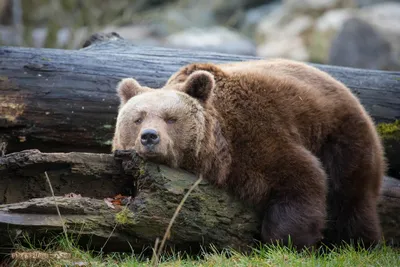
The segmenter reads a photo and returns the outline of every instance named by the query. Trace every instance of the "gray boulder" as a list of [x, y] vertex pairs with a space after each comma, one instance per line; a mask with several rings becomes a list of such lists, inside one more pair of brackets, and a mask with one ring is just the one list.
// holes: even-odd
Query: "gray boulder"
[[165, 46], [179, 48], [203, 50], [215, 52], [249, 55], [256, 56], [256, 46], [250, 39], [236, 32], [220, 26], [214, 26], [216, 27], [204, 28], [191, 28], [168, 36], [165, 41]]
[[391, 70], [395, 70], [400, 69], [399, 61], [396, 58], [391, 45], [374, 27], [364, 20], [357, 18], [350, 18], [344, 23], [342, 28], [333, 40], [329, 54], [328, 64], [342, 66], [368, 69]]
[[400, 0], [354, 0], [356, 5], [359, 7], [362, 7], [369, 6], [386, 2], [399, 2], [400, 4]]

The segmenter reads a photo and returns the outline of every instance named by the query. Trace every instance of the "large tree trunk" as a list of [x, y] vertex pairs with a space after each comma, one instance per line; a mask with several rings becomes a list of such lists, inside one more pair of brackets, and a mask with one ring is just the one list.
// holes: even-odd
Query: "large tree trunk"
[[[0, 198], [4, 204], [0, 206], [0, 247], [6, 247], [11, 240], [22, 239], [22, 232], [37, 239], [43, 234], [48, 236], [62, 231], [62, 224], [56, 211], [55, 204], [43, 172], [47, 172], [54, 190], [61, 215], [67, 226], [68, 233], [79, 235], [81, 244], [86, 244], [90, 238], [94, 248], [101, 248], [110, 237], [104, 250], [120, 251], [134, 249], [140, 250], [145, 246], [153, 246], [156, 239], [162, 237], [177, 206], [196, 179], [193, 175], [181, 170], [171, 169], [165, 166], [142, 161], [134, 152], [123, 151], [116, 158], [110, 154], [74, 153], [42, 153], [37, 150], [29, 150], [6, 155], [0, 159], [0, 184], [5, 190], [0, 192]], [[199, 185], [188, 197], [172, 229], [169, 244], [177, 249], [197, 250], [201, 244], [206, 247], [212, 243], [217, 249], [230, 247], [244, 252], [257, 236], [259, 224], [259, 220], [252, 209], [247, 207], [224, 191], [202, 181]], [[379, 211], [385, 239], [395, 245], [400, 243], [400, 181], [386, 177], [379, 202]], [[117, 206], [114, 210], [102, 200], [120, 193], [134, 196], [125, 209]], [[82, 197], [63, 196], [72, 192]]]
[[[137, 47], [115, 36], [111, 36], [113, 40], [106, 40], [95, 43], [78, 51], [50, 49], [0, 47], [0, 139], [8, 143], [7, 150], [13, 152], [35, 148], [48, 152], [67, 152], [72, 151], [109, 152], [119, 103], [115, 91], [115, 87], [120, 78], [133, 77], [143, 84], [154, 88], [161, 87], [172, 73], [184, 65], [193, 62], [211, 62], [215, 63], [256, 59], [255, 57], [220, 54], [216, 53], [151, 47]], [[377, 123], [394, 121], [400, 118], [400, 73], [327, 66], [312, 64], [329, 73], [347, 85], [360, 99]], [[390, 168], [390, 175], [400, 176], [400, 140], [400, 124], [393, 133], [393, 126], [385, 135], [385, 146]]]

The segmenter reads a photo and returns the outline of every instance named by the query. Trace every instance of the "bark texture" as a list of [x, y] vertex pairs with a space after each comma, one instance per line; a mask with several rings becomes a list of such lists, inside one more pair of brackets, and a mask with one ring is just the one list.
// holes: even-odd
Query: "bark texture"
[[[32, 237], [48, 236], [52, 233], [62, 232], [62, 223], [56, 211], [55, 202], [45, 178], [44, 171], [49, 175], [56, 197], [56, 201], [69, 233], [79, 235], [81, 244], [86, 244], [90, 240], [92, 247], [101, 248], [109, 237], [105, 250], [119, 251], [135, 249], [140, 252], [145, 246], [153, 247], [156, 237], [161, 239], [176, 208], [187, 191], [198, 178], [190, 173], [143, 161], [133, 151], [122, 151], [115, 157], [111, 154], [83, 153], [43, 153], [37, 150], [28, 150], [6, 155], [0, 159], [0, 185], [4, 190], [0, 192], [0, 242], [0, 246], [6, 246], [13, 241], [23, 239], [23, 235]], [[251, 245], [258, 232], [259, 220], [251, 208], [247, 207], [224, 191], [202, 181], [187, 199], [173, 227], [168, 244], [178, 249], [197, 251], [200, 245], [207, 246], [212, 244], [218, 249], [229, 247], [244, 251]], [[386, 240], [393, 244], [400, 244], [400, 181], [386, 176], [379, 204], [381, 222]], [[117, 195], [132, 195], [131, 200], [119, 206], [110, 207], [103, 199]], [[82, 196], [67, 196], [71, 192]]]
[[[14, 47], [0, 47], [0, 141], [6, 142], [8, 152], [14, 152], [26, 149], [39, 149], [44, 152], [109, 152], [119, 102], [116, 96], [115, 87], [119, 80], [126, 77], [133, 77], [144, 85], [156, 88], [163, 86], [170, 75], [184, 65], [193, 62], [212, 62], [216, 63], [257, 59], [254, 57], [214, 53], [202, 51], [181, 50], [156, 47], [140, 47], [133, 45], [115, 34], [97, 35], [85, 42], [85, 48], [78, 50], [45, 49]], [[400, 119], [400, 72], [368, 70], [311, 64], [327, 72], [347, 85], [358, 97], [377, 123], [386, 122], [392, 123]], [[390, 129], [385, 136], [385, 145], [389, 162], [391, 176], [400, 177], [400, 157], [397, 153], [400, 149], [400, 124], [394, 132]]]

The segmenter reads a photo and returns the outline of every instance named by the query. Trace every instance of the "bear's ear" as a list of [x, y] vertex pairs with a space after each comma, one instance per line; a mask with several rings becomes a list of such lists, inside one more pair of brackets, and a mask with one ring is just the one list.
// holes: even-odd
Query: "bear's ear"
[[131, 78], [123, 78], [118, 84], [116, 89], [122, 105], [124, 105], [129, 99], [142, 92], [146, 91], [135, 79]]
[[198, 100], [202, 103], [204, 103], [208, 100], [211, 93], [215, 85], [215, 83], [214, 76], [209, 72], [201, 70], [192, 73], [187, 79], [184, 85], [183, 84], [183, 89], [182, 91], [186, 93], [192, 97], [197, 99]]

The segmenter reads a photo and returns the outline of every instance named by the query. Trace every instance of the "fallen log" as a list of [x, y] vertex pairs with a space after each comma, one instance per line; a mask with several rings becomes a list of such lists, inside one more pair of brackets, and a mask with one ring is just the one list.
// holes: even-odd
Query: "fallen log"
[[[66, 224], [69, 233], [79, 235], [81, 244], [86, 244], [90, 240], [93, 247], [100, 248], [108, 241], [104, 250], [123, 251], [134, 249], [141, 250], [146, 247], [153, 247], [156, 238], [162, 238], [177, 206], [187, 191], [196, 180], [196, 177], [182, 170], [177, 170], [143, 161], [138, 157], [129, 153], [116, 161], [112, 154], [73, 153], [41, 153], [37, 149], [8, 154], [0, 160], [0, 186], [6, 190], [0, 190], [0, 199], [4, 202], [0, 206], [0, 247], [8, 246], [6, 241], [11, 242], [10, 237], [15, 238], [22, 231], [30, 237], [62, 232], [62, 223], [57, 214], [53, 198], [46, 180], [44, 172], [49, 176], [63, 220]], [[257, 232], [258, 221], [252, 210], [246, 207], [223, 191], [215, 188], [203, 180], [187, 199], [172, 229], [168, 244], [180, 250], [198, 250], [200, 245], [214, 244], [217, 248], [230, 247], [243, 250], [251, 243]], [[128, 195], [132, 191], [133, 197], [127, 208], [112, 208], [102, 199], [121, 194]], [[64, 197], [72, 192], [82, 197]]]
[[[14, 152], [26, 149], [39, 149], [44, 152], [63, 152], [78, 151], [109, 153], [110, 146], [119, 103], [115, 93], [115, 87], [120, 78], [133, 77], [144, 85], [156, 88], [161, 87], [172, 73], [184, 65], [193, 62], [212, 62], [217, 63], [257, 59], [256, 57], [222, 54], [200, 51], [170, 49], [158, 47], [137, 47], [114, 34], [104, 38], [98, 38], [87, 43], [85, 48], [78, 50], [42, 49], [15, 47], [0, 47], [0, 141], [7, 143], [7, 152]], [[383, 122], [392, 123], [400, 119], [400, 72], [368, 70], [312, 64], [334, 76], [351, 88], [378, 124]], [[400, 124], [382, 128], [390, 170], [389, 175], [400, 177]]]
[[[187, 191], [196, 180], [195, 176], [182, 170], [172, 169], [165, 166], [143, 161], [133, 152], [127, 151], [116, 157], [110, 154], [76, 153], [42, 153], [36, 149], [4, 155], [0, 160], [0, 186], [6, 190], [0, 191], [0, 247], [7, 246], [9, 242], [26, 237], [36, 238], [62, 232], [62, 223], [56, 211], [54, 199], [51, 195], [44, 173], [49, 175], [56, 197], [56, 202], [69, 233], [79, 235], [81, 244], [87, 244], [89, 239], [93, 248], [101, 248], [107, 243], [103, 250], [121, 251], [134, 249], [139, 252], [145, 247], [153, 247], [156, 238], [162, 238], [169, 222], [177, 206]], [[230, 247], [245, 252], [258, 236], [259, 221], [252, 209], [242, 204], [224, 191], [202, 181], [189, 196], [173, 226], [168, 244], [176, 249], [197, 251], [200, 245], [207, 247], [212, 244], [218, 249]], [[386, 242], [395, 245], [400, 244], [400, 182], [386, 176], [379, 204], [379, 211]], [[113, 208], [102, 199], [121, 193], [128, 194], [130, 191], [134, 195], [126, 207], [117, 206]], [[68, 196], [72, 192], [81, 196]]]

